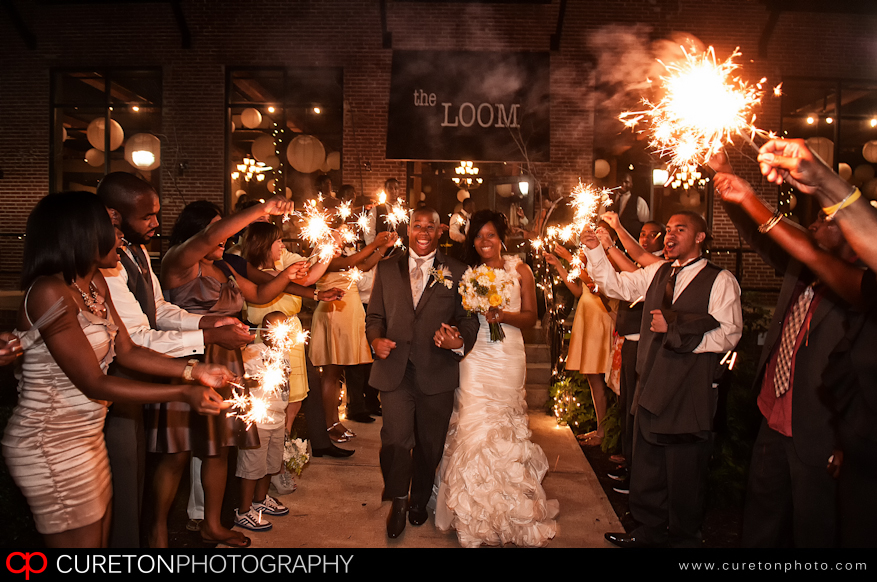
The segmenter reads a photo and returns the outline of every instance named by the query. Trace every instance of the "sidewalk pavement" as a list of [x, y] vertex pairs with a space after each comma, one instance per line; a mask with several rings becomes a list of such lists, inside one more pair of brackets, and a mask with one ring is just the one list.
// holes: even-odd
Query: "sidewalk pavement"
[[[435, 528], [432, 513], [426, 523], [418, 527], [408, 524], [402, 535], [395, 540], [387, 539], [385, 522], [391, 503], [381, 501], [382, 481], [379, 460], [381, 417], [375, 423], [363, 424], [347, 421], [346, 426], [358, 435], [341, 446], [357, 450], [353, 456], [346, 458], [312, 458], [296, 481], [298, 487], [295, 492], [277, 497], [290, 508], [290, 514], [282, 517], [268, 517], [275, 527], [267, 532], [243, 532], [252, 539], [252, 548], [460, 548], [454, 532], [442, 533]], [[549, 470], [543, 482], [548, 498], [559, 500], [558, 535], [548, 544], [548, 548], [575, 548], [610, 547], [603, 537], [604, 532], [624, 530], [570, 429], [556, 426], [554, 418], [541, 411], [530, 412], [531, 439], [543, 448], [549, 461]]]

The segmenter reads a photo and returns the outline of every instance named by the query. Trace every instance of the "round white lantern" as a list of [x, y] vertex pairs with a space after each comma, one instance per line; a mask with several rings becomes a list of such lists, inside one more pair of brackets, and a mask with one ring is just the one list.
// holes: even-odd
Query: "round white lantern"
[[309, 135], [299, 135], [291, 141], [287, 149], [287, 158], [295, 170], [305, 174], [309, 174], [318, 170], [323, 164], [326, 158], [324, 146], [319, 139]]
[[332, 152], [327, 155], [327, 161], [329, 165], [330, 170], [340, 170], [341, 160], [341, 156], [340, 152]]
[[458, 201], [462, 203], [465, 200], [470, 197], [469, 191], [462, 189], [458, 191], [457, 196]]
[[863, 184], [861, 189], [862, 193], [868, 198], [873, 200], [873, 199], [877, 198], [877, 178], [872, 178]]
[[276, 170], [280, 168], [281, 164], [280, 158], [276, 154], [268, 157], [265, 161], [266, 165]]
[[840, 163], [838, 167], [838, 175], [845, 180], [849, 181], [852, 175], [852, 169], [850, 165], [846, 163]]
[[126, 142], [124, 153], [126, 161], [135, 167], [141, 170], [150, 171], [159, 167], [160, 163], [160, 139], [153, 135], [148, 133], [139, 133], [130, 137]]
[[795, 195], [790, 193], [788, 202], [789, 210], [794, 210], [797, 204], [797, 199]]
[[272, 179], [267, 182], [266, 186], [268, 191], [274, 194], [276, 181]]
[[856, 167], [854, 171], [854, 175], [857, 180], [864, 183], [874, 178], [875, 174], [875, 170], [873, 166], [869, 164], [863, 164]]
[[[87, 127], [87, 139], [91, 145], [101, 151], [105, 150], [105, 117], [98, 117], [91, 121]], [[111, 118], [110, 123], [110, 150], [113, 151], [119, 148], [122, 144], [124, 140], [124, 132], [120, 124]]]
[[91, 166], [95, 167], [99, 167], [103, 165], [105, 160], [105, 156], [104, 153], [96, 148], [90, 148], [85, 154], [85, 161]]
[[610, 164], [606, 160], [602, 159], [596, 159], [594, 165], [594, 176], [599, 179], [605, 178], [609, 174], [610, 170]]
[[251, 147], [251, 151], [254, 158], [258, 161], [265, 162], [267, 163], [268, 158], [275, 155], [275, 141], [270, 135], [261, 135], [255, 139]]
[[877, 163], [877, 140], [871, 140], [866, 143], [863, 148], [863, 155], [865, 159], [869, 162], [873, 163]]
[[510, 197], [513, 191], [512, 184], [497, 184], [495, 188], [496, 194], [502, 197]]
[[262, 115], [256, 108], [245, 108], [241, 114], [241, 121], [244, 127], [252, 129], [259, 127], [262, 121]]
[[829, 167], [833, 167], [834, 145], [830, 139], [823, 137], [811, 137], [806, 140], [807, 146], [823, 160]]
[[291, 199], [292, 195], [292, 191], [290, 187], [286, 187], [285, 190], [285, 196], [287, 199]]
[[323, 162], [320, 168], [321, 172], [325, 173], [329, 172], [331, 168], [327, 157]]

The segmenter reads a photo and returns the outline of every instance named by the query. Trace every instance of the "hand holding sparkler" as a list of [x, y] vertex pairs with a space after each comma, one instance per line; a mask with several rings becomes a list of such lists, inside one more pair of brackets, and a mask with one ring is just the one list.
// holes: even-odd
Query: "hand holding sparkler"
[[572, 262], [573, 258], [572, 254], [563, 246], [559, 244], [555, 244], [553, 253], [562, 259], [568, 262]]
[[184, 394], [185, 401], [196, 413], [204, 415], [218, 415], [223, 410], [231, 407], [231, 403], [226, 402], [214, 389], [204, 386], [186, 386]]
[[248, 328], [236, 319], [235, 323], [209, 328], [203, 330], [204, 343], [218, 345], [226, 349], [239, 349], [253, 342], [256, 337], [248, 332]]
[[800, 191], [811, 195], [836, 189], [844, 194], [849, 192], [850, 186], [807, 147], [806, 142], [800, 139], [775, 139], [764, 145], [760, 150], [758, 160], [761, 172], [770, 182], [779, 185], [786, 181]]
[[601, 226], [596, 229], [595, 233], [605, 251], [614, 246], [614, 242], [610, 234], [604, 227]]
[[619, 218], [617, 213], [613, 211], [606, 211], [600, 218], [607, 223], [611, 228], [617, 231], [620, 227], [620, 223]]
[[600, 246], [600, 242], [592, 228], [588, 227], [582, 231], [581, 237], [581, 241], [583, 245], [590, 249], [595, 249]]
[[344, 290], [337, 288], [332, 288], [330, 289], [322, 290], [317, 292], [317, 300], [323, 302], [330, 302], [342, 299], [345, 293]]
[[272, 215], [285, 215], [294, 212], [294, 202], [278, 196], [273, 198], [272, 198], [263, 203], [262, 209], [265, 214]]

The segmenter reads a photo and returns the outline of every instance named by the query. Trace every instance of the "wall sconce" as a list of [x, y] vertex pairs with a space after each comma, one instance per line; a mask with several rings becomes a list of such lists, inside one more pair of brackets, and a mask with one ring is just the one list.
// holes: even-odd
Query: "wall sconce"
[[527, 196], [529, 192], [529, 181], [523, 180], [518, 183], [518, 189], [522, 196]]

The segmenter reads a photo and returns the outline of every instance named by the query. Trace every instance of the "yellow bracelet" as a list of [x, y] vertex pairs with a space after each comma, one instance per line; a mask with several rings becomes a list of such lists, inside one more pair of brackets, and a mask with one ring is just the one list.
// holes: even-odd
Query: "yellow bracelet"
[[861, 191], [856, 187], [853, 188], [849, 195], [841, 201], [841, 202], [826, 208], [822, 209], [826, 216], [826, 220], [831, 220], [837, 212], [855, 202], [859, 198], [861, 197]]

